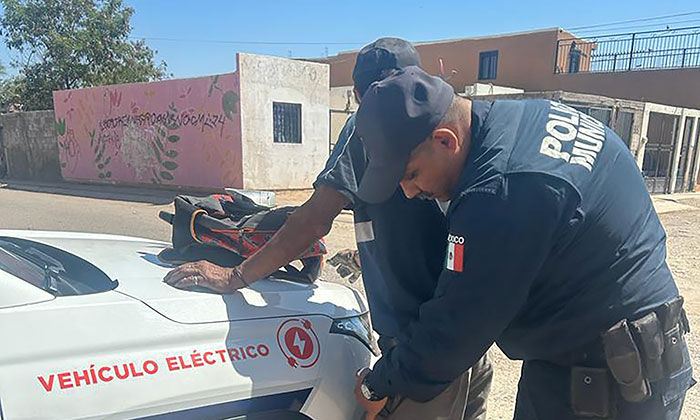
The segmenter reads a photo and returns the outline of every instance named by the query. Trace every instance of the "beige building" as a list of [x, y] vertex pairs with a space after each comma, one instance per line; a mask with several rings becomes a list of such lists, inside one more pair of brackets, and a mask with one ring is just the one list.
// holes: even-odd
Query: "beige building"
[[[559, 28], [501, 35], [415, 43], [426, 72], [443, 77], [457, 92], [470, 96], [487, 94], [511, 93], [508, 97], [546, 97], [567, 102], [582, 109], [614, 128], [625, 140], [643, 170], [650, 191], [657, 193], [693, 190], [699, 177], [700, 110], [700, 27], [676, 30], [599, 36], [594, 39], [585, 39]], [[352, 84], [352, 73], [357, 50], [318, 60], [330, 64], [331, 106], [331, 146], [336, 140], [346, 118], [356, 107], [355, 101], [347, 101]]]
[[[478, 83], [487, 83], [532, 91], [566, 91], [694, 108], [700, 108], [700, 38], [682, 34], [662, 36], [656, 33], [637, 34], [633, 41], [630, 34], [586, 40], [560, 28], [550, 28], [536, 31], [490, 36], [416, 43], [424, 68], [433, 75], [442, 74], [457, 92], [464, 92], [466, 86]], [[335, 56], [316, 60], [331, 64], [330, 87], [352, 86], [352, 72], [357, 51], [350, 51]], [[570, 71], [572, 40], [581, 53], [576, 73]], [[671, 45], [671, 52], [654, 54], [655, 49], [666, 52]], [[683, 44], [684, 39], [689, 39], [691, 44]]]

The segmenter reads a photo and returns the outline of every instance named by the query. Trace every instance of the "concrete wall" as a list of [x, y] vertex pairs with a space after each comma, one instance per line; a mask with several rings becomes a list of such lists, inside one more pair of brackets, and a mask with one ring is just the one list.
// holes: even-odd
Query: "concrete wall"
[[215, 76], [118, 85], [54, 92], [54, 101], [59, 153], [64, 178], [68, 180], [129, 184], [159, 184], [202, 188], [243, 187], [242, 175], [238, 73], [229, 73]]
[[[249, 189], [280, 189], [309, 188], [322, 168], [328, 156], [329, 120], [329, 66], [323, 64], [240, 53], [237, 58], [241, 92], [241, 121], [243, 156], [243, 186]], [[302, 144], [273, 143], [273, 102], [301, 103], [302, 121]]]
[[330, 88], [330, 137], [329, 139], [331, 151], [337, 141], [341, 131], [350, 115], [358, 110], [358, 106], [353, 94], [353, 86], [341, 86]]
[[474, 83], [476, 84], [466, 86], [463, 93], [467, 96], [488, 95], [515, 94], [520, 93], [524, 93], [523, 89], [500, 86], [491, 84], [479, 83]]
[[555, 89], [576, 92], [596, 94], [619, 98], [658, 103], [668, 105], [692, 108], [700, 108], [700, 67], [690, 69], [654, 70], [607, 73], [592, 73], [558, 74], [555, 78]]
[[7, 177], [13, 179], [47, 181], [61, 181], [61, 175], [58, 149], [56, 138], [54, 111], [43, 111], [21, 112], [2, 115], [0, 123], [2, 127], [2, 143], [8, 172]]

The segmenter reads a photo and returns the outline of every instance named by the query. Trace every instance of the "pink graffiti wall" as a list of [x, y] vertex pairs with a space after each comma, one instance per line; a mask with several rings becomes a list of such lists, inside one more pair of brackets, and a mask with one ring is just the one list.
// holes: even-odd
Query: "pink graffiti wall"
[[132, 184], [163, 184], [196, 187], [242, 187], [242, 154], [239, 101], [240, 95], [238, 72], [198, 78], [169, 80], [149, 83], [139, 83], [54, 92], [54, 108], [63, 179]]

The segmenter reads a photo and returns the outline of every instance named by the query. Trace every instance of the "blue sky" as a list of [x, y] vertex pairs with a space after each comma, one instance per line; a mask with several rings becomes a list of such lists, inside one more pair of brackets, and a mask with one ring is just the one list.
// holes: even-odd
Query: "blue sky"
[[[397, 36], [413, 41], [423, 41], [498, 34], [554, 27], [573, 28], [668, 15], [700, 11], [698, 0], [654, 1], [623, 1], [597, 0], [578, 2], [540, 0], [524, 1], [385, 1], [345, 0], [274, 1], [174, 0], [124, 0], [136, 11], [131, 23], [133, 37], [144, 37], [149, 46], [158, 51], [157, 58], [167, 62], [169, 71], [176, 77], [188, 77], [229, 72], [235, 70], [235, 55], [238, 51], [289, 57], [317, 57], [359, 48], [381, 36]], [[692, 15], [649, 21], [574, 30], [576, 34], [612, 33], [654, 29], [669, 23], [671, 27], [700, 26], [700, 12]], [[0, 61], [7, 65], [12, 55], [2, 42], [0, 46]]]

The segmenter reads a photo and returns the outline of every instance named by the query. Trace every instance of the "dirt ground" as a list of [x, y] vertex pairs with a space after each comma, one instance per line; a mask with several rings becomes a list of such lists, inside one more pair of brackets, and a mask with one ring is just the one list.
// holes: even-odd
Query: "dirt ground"
[[[700, 194], [667, 198], [657, 199], [661, 219], [667, 231], [668, 239], [668, 260], [679, 288], [686, 301], [686, 306], [693, 331], [687, 336], [694, 370], [700, 373], [700, 338], [697, 333], [700, 328], [700, 245]], [[495, 345], [489, 352], [494, 366], [495, 376], [489, 401], [488, 420], [511, 420], [514, 407], [515, 397], [520, 370], [520, 362], [508, 360]], [[344, 214], [337, 219], [331, 232], [326, 239], [331, 256], [340, 249], [355, 247], [352, 219], [350, 215]], [[700, 420], [700, 384], [688, 392], [681, 420]], [[277, 195], [278, 204], [303, 198], [308, 192], [292, 192], [289, 197]], [[343, 282], [334, 271], [333, 267], [327, 265], [324, 269], [324, 277], [331, 281]], [[363, 284], [359, 281], [351, 286], [361, 289]], [[699, 378], [700, 374], [696, 373], [694, 377]]]
[[[696, 379], [700, 377], [700, 336], [698, 335], [700, 326], [700, 276], [700, 197], [679, 200], [682, 204], [692, 206], [696, 209], [665, 213], [660, 215], [662, 221], [667, 231], [668, 239], [668, 261], [680, 290], [686, 301], [686, 310], [690, 320], [692, 332], [687, 336], [691, 357]], [[700, 419], [700, 385], [697, 385], [688, 392], [681, 419], [686, 420], [695, 420]]]

